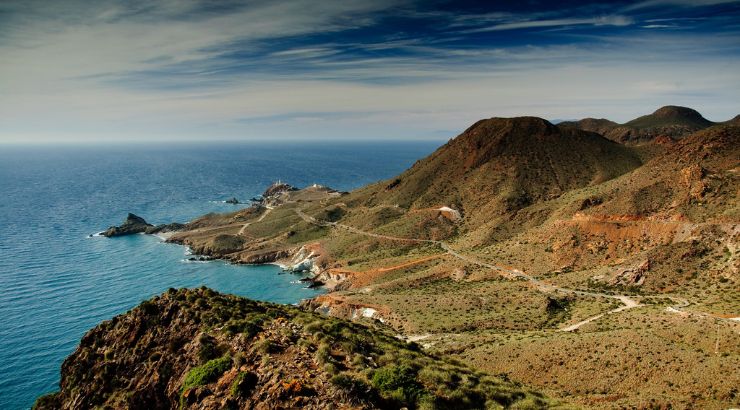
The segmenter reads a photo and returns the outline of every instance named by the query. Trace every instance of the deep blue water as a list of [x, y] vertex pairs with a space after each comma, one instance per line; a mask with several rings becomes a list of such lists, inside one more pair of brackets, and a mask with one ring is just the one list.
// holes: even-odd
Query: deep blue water
[[185, 247], [163, 243], [154, 236], [138, 235], [111, 239], [87, 236], [122, 221], [127, 212], [137, 213], [151, 223], [183, 222], [208, 212], [232, 211], [239, 207], [217, 202], [233, 196], [244, 200], [259, 194], [277, 178], [299, 187], [318, 182], [344, 191], [395, 175], [435, 149], [438, 141], [394, 143], [349, 143], [251, 144], [117, 147], [0, 147], [0, 343], [0, 409], [28, 409], [38, 395], [58, 389], [60, 363], [74, 350], [83, 333], [103, 320], [108, 319], [171, 287], [195, 287], [203, 284], [223, 292], [280, 303], [295, 303], [319, 291], [306, 289], [293, 274], [281, 274], [275, 266], [234, 266], [222, 262], [186, 263]]

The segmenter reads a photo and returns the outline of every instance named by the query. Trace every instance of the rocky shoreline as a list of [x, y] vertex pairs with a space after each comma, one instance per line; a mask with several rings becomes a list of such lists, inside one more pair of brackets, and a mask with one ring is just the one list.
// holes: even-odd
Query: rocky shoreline
[[[154, 225], [137, 215], [129, 213], [121, 225], [111, 227], [98, 234], [109, 238], [135, 234], [147, 234], [154, 235], [166, 242], [188, 247], [193, 254], [187, 260], [197, 262], [223, 260], [233, 264], [254, 265], [264, 265], [269, 264], [279, 266], [284, 272], [312, 275], [299, 280], [308, 283], [309, 288], [323, 287], [330, 291], [338, 287], [339, 282], [327, 272], [327, 267], [321, 263], [321, 250], [318, 244], [306, 245], [285, 249], [256, 250], [246, 255], [239, 253], [248, 240], [238, 235], [221, 234], [215, 236], [209, 247], [193, 243], [186, 238], [176, 236], [176, 234], [198, 229], [198, 219], [185, 224], [177, 223]], [[290, 200], [285, 196], [301, 190], [288, 184], [278, 181], [267, 188], [263, 194], [250, 206], [239, 212], [256, 212], [266, 209], [272, 209]], [[337, 191], [314, 184], [313, 189], [321, 189], [335, 194]]]

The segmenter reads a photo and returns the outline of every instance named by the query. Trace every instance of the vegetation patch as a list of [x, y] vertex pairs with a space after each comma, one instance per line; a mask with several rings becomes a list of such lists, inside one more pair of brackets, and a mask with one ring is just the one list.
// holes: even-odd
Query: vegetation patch
[[223, 357], [211, 360], [200, 366], [198, 366], [190, 370], [183, 383], [183, 391], [193, 387], [207, 384], [215, 381], [226, 371], [232, 366], [232, 361], [230, 355], [224, 355]]

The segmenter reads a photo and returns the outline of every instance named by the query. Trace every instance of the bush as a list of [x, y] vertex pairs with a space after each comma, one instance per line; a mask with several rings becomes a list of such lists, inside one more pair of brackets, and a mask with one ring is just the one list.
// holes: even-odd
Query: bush
[[336, 365], [332, 363], [326, 363], [324, 366], [324, 370], [325, 372], [333, 375], [338, 373], [338, 369]]
[[225, 356], [211, 360], [200, 366], [195, 367], [189, 371], [183, 383], [182, 390], [183, 392], [193, 387], [204, 385], [216, 381], [225, 372], [230, 369], [232, 365], [232, 361], [230, 356], [226, 355]]
[[346, 374], [340, 372], [340, 374], [333, 376], [330, 380], [331, 383], [340, 388], [349, 392], [353, 393], [362, 394], [366, 394], [369, 389], [369, 387], [366, 382], [363, 381]]
[[239, 368], [244, 364], [246, 363], [246, 359], [245, 355], [241, 352], [237, 352], [234, 356], [234, 366], [238, 368]]
[[245, 319], [235, 320], [229, 320], [224, 328], [226, 332], [231, 334], [238, 333], [243, 333], [249, 337], [253, 337], [263, 329], [263, 324], [269, 317], [263, 314], [257, 314]]
[[448, 370], [440, 368], [435, 366], [436, 367], [426, 367], [421, 370], [418, 374], [418, 379], [427, 385], [435, 385], [450, 384], [453, 382], [452, 378], [452, 374]]
[[271, 352], [272, 351], [274, 347], [272, 341], [268, 339], [261, 339], [256, 342], [256, 347], [257, 351], [263, 354], [267, 354]]
[[199, 348], [198, 355], [200, 363], [204, 363], [217, 357], [221, 356], [221, 352], [218, 348], [215, 343], [215, 339], [209, 335], [204, 333], [200, 336], [199, 341], [200, 346]]
[[149, 300], [142, 302], [139, 307], [144, 314], [148, 316], [153, 316], [158, 314], [159, 310], [157, 305], [153, 301]]
[[371, 381], [373, 386], [378, 389], [383, 397], [397, 401], [403, 404], [410, 404], [415, 403], [416, 399], [423, 390], [416, 380], [416, 376], [417, 372], [410, 366], [404, 364], [399, 366], [390, 366], [381, 368], [374, 372]]
[[59, 396], [59, 392], [55, 392], [53, 393], [49, 393], [38, 397], [33, 406], [32, 410], [50, 409], [57, 408], [61, 408], [61, 402]]
[[326, 343], [321, 343], [318, 348], [315, 354], [315, 359], [318, 364], [324, 364], [330, 361], [330, 346]]

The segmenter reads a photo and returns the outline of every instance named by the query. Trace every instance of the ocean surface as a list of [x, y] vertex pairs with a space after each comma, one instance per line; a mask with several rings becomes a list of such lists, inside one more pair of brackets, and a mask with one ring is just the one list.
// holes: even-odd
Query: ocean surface
[[237, 266], [218, 261], [199, 263], [187, 262], [187, 249], [143, 234], [111, 239], [87, 236], [122, 222], [129, 211], [141, 216], [151, 223], [184, 222], [206, 213], [232, 211], [245, 206], [222, 203], [232, 196], [244, 201], [257, 195], [278, 179], [300, 187], [318, 183], [342, 190], [350, 190], [381, 179], [390, 178], [434, 150], [440, 141], [379, 143], [254, 143], [207, 145], [56, 147], [0, 147], [0, 409], [29, 409], [37, 396], [58, 389], [60, 366], [88, 329], [171, 287], [209, 286], [219, 291], [267, 301], [289, 304], [314, 296], [321, 290], [307, 290], [296, 275], [283, 273], [275, 266]]

